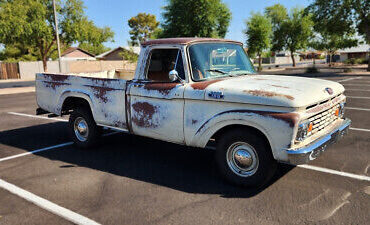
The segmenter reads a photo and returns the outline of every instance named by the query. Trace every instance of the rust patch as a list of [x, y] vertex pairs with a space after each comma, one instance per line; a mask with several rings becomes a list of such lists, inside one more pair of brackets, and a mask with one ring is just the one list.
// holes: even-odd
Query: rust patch
[[132, 120], [137, 126], [149, 128], [149, 127], [154, 128], [158, 127], [158, 124], [153, 121], [153, 115], [158, 112], [158, 107], [153, 105], [146, 102], [137, 102], [132, 105], [132, 107], [134, 111]]
[[180, 84], [176, 83], [147, 83], [149, 84], [145, 84], [144, 87], [145, 90], [155, 90], [162, 94], [163, 95], [167, 95], [178, 85]]
[[209, 119], [198, 129], [196, 133], [198, 134], [210, 121], [216, 117], [226, 114], [233, 113], [251, 113], [256, 114], [261, 116], [270, 117], [275, 118], [273, 119], [281, 120], [285, 122], [292, 128], [299, 122], [300, 117], [298, 113], [292, 113], [294, 112], [288, 113], [283, 113], [264, 111], [244, 110], [232, 110], [228, 111], [222, 112], [218, 114]]
[[125, 128], [126, 124], [124, 122], [120, 121], [114, 121], [113, 126], [116, 127]]
[[308, 110], [307, 113], [318, 113], [333, 106], [342, 100], [343, 99], [339, 97], [341, 96], [339, 96], [334, 99], [325, 103], [314, 107]]
[[51, 78], [51, 80], [59, 82], [64, 82], [69, 79], [70, 76], [68, 75], [54, 74], [50, 74], [46, 73], [43, 75], [45, 75]]
[[255, 96], [270, 97], [278, 96], [280, 97], [284, 97], [291, 100], [294, 100], [294, 97], [293, 96], [281, 94], [273, 92], [266, 91], [260, 90], [244, 90], [243, 92], [251, 94]]
[[290, 87], [283, 86], [277, 85], [269, 85], [271, 86], [281, 88], [290, 89]]
[[282, 120], [288, 123], [290, 127], [294, 127], [299, 121], [300, 117], [298, 113], [269, 113], [265, 114], [279, 120]]
[[42, 81], [45, 83], [45, 87], [48, 88], [52, 88], [50, 89], [56, 90], [57, 87], [65, 86], [66, 85], [70, 85], [67, 83], [62, 83], [51, 81]]
[[107, 92], [108, 92], [116, 90], [116, 89], [111, 88], [107, 87], [100, 87], [88, 85], [83, 85], [92, 89], [95, 97], [101, 100], [105, 103], [109, 102], [108, 101], [108, 99]]
[[193, 89], [198, 90], [202, 90], [206, 89], [209, 85], [216, 83], [223, 80], [224, 79], [216, 79], [214, 80], [204, 81], [192, 83], [191, 86]]

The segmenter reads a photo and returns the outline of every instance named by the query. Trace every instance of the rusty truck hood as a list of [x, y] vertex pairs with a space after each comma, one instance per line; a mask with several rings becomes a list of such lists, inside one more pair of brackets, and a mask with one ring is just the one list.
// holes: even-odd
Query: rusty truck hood
[[326, 100], [344, 92], [344, 87], [340, 84], [336, 82], [321, 79], [307, 78], [292, 76], [266, 75], [247, 75], [227, 79], [217, 80], [212, 82], [204, 87], [205, 93], [204, 98], [208, 100], [212, 100], [232, 102], [236, 102], [253, 104], [268, 105], [287, 107], [293, 107], [295, 108], [308, 106]]

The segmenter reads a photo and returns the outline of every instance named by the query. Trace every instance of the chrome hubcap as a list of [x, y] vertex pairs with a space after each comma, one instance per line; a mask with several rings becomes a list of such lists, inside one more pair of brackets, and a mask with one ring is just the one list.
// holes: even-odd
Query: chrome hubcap
[[88, 127], [87, 123], [84, 118], [80, 117], [79, 117], [75, 120], [74, 125], [74, 131], [76, 136], [79, 141], [86, 141], [88, 136]]
[[234, 143], [228, 148], [227, 153], [227, 162], [230, 168], [235, 174], [239, 176], [246, 177], [253, 175], [257, 170], [258, 166], [258, 156], [255, 150], [252, 146], [247, 143], [243, 142], [237, 142], [235, 143]]

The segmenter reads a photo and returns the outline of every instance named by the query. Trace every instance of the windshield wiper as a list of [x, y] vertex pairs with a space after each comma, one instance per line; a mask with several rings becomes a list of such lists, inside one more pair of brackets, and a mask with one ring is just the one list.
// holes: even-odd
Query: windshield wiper
[[228, 74], [228, 73], [221, 70], [213, 69], [209, 69], [204, 71], [211, 72], [215, 72], [223, 74]]

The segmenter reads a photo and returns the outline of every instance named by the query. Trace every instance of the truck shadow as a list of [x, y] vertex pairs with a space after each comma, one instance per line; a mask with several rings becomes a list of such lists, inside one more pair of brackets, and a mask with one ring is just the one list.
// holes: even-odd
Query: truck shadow
[[[59, 149], [35, 153], [36, 155], [50, 159], [64, 162], [65, 164], [59, 167], [61, 170], [73, 167], [84, 167], [112, 174], [163, 186], [189, 193], [206, 194], [217, 194], [226, 198], [246, 198], [254, 196], [273, 184], [291, 170], [294, 166], [283, 165], [279, 165], [279, 168], [273, 179], [265, 186], [257, 189], [236, 187], [223, 182], [218, 173], [214, 160], [214, 151], [187, 147], [169, 143], [121, 133], [110, 136], [103, 137], [98, 146], [87, 150], [82, 150], [72, 146], [66, 146]], [[67, 133], [67, 123], [58, 122], [22, 128], [0, 132], [0, 143], [9, 146], [25, 150], [30, 151], [69, 141]]]

